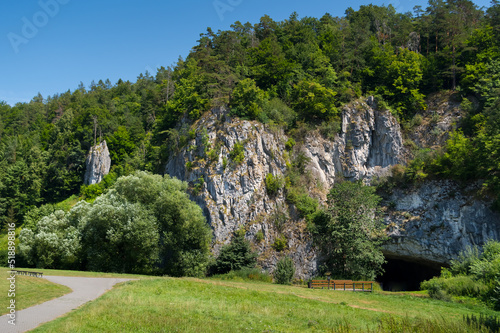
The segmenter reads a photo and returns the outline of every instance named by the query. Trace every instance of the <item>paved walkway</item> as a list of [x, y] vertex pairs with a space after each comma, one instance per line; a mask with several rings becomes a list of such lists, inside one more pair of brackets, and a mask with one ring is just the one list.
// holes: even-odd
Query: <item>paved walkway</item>
[[25, 332], [37, 327], [41, 324], [52, 320], [98, 297], [118, 283], [131, 280], [132, 279], [106, 278], [65, 277], [59, 276], [45, 276], [46, 279], [55, 283], [67, 286], [73, 290], [71, 293], [44, 303], [22, 310], [16, 312], [16, 326], [8, 324], [8, 316], [4, 315], [0, 317], [0, 332], [11, 333]]

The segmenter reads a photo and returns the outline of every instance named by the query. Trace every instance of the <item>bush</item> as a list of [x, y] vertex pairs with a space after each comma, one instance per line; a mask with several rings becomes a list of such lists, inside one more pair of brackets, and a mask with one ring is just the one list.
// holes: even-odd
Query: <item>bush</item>
[[283, 236], [276, 238], [274, 243], [272, 244], [272, 248], [279, 252], [283, 251], [288, 246], [288, 242], [286, 238]]
[[243, 143], [239, 142], [236, 142], [233, 147], [229, 154], [230, 159], [236, 164], [240, 164], [244, 159], [244, 148]]
[[289, 151], [291, 151], [296, 144], [295, 140], [293, 138], [289, 138], [285, 144], [285, 149]]
[[284, 186], [284, 180], [283, 178], [279, 176], [275, 176], [270, 173], [266, 176], [265, 182], [267, 193], [270, 195], [276, 195]]
[[488, 290], [488, 286], [482, 282], [474, 279], [470, 276], [459, 275], [461, 276], [456, 276], [447, 278], [443, 277], [436, 277], [430, 280], [422, 282], [421, 289], [428, 290], [430, 297], [442, 299], [444, 294], [459, 296], [474, 297], [480, 297]]
[[263, 112], [259, 118], [263, 123], [271, 121], [287, 129], [293, 126], [297, 116], [296, 112], [285, 104], [280, 98], [274, 98], [269, 101], [263, 104]]
[[319, 203], [316, 199], [310, 197], [307, 193], [303, 193], [300, 188], [294, 188], [296, 187], [287, 189], [287, 201], [291, 203], [295, 204], [296, 208], [299, 213], [300, 217], [307, 218], [311, 218], [313, 214], [317, 211]]
[[254, 119], [258, 119], [263, 109], [262, 108], [267, 99], [266, 94], [264, 91], [257, 87], [255, 81], [249, 78], [246, 78], [238, 83], [234, 89], [232, 94], [232, 98], [230, 106], [231, 108], [231, 114], [244, 118]]
[[252, 251], [249, 242], [244, 237], [244, 233], [240, 231], [236, 233], [236, 234], [228, 245], [224, 245], [220, 250], [215, 263], [211, 269], [211, 272], [215, 274], [224, 274], [234, 270], [239, 270], [243, 268], [251, 268], [255, 266], [257, 254]]
[[30, 228], [26, 228], [20, 233], [19, 255], [26, 259], [28, 264], [43, 268], [83, 269], [124, 273], [160, 273], [178, 276], [204, 276], [209, 258], [211, 233], [200, 207], [190, 200], [187, 192], [187, 183], [166, 176], [152, 175], [145, 172], [137, 172], [133, 175], [119, 178], [112, 189], [100, 196], [91, 204], [81, 201], [68, 212], [58, 211], [40, 219]]
[[264, 238], [264, 234], [262, 230], [259, 230], [255, 235], [255, 239], [257, 243], [259, 243], [263, 241], [265, 237]]
[[412, 119], [410, 123], [410, 128], [416, 127], [420, 126], [423, 122], [423, 118], [422, 115], [418, 114], [416, 114]]
[[275, 282], [279, 284], [290, 284], [292, 280], [295, 273], [295, 268], [294, 263], [292, 259], [288, 257], [283, 257], [278, 261], [274, 275]]
[[328, 140], [332, 141], [335, 139], [336, 135], [340, 133], [341, 131], [341, 122], [337, 120], [329, 120], [331, 121], [326, 121], [322, 122], [320, 126], [318, 128], [322, 137]]
[[213, 275], [212, 278], [216, 279], [225, 280], [248, 281], [259, 281], [268, 283], [272, 282], [272, 278], [268, 273], [264, 271], [264, 272], [257, 268], [243, 268], [239, 270], [233, 270], [227, 273], [223, 274]]

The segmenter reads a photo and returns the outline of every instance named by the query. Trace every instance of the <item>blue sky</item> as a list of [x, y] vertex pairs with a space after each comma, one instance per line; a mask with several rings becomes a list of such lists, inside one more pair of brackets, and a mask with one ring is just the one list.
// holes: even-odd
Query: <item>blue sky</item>
[[[349, 6], [355, 9], [370, 3], [381, 5], [391, 4], [400, 12], [411, 11], [416, 4], [426, 8], [427, 1], [417, 0], [368, 1], [352, 0], [346, 3], [342, 2], [321, 0], [298, 1], [292, 0], [194, 0], [177, 1], [138, 0], [27, 0], [23, 1], [0, 1], [0, 99], [12, 105], [18, 102], [27, 102], [40, 92], [45, 97], [77, 88], [81, 80], [88, 87], [92, 80], [110, 79], [113, 84], [120, 78], [134, 82], [139, 74], [148, 70], [154, 75], [157, 67], [175, 64], [179, 56], [185, 57], [207, 27], [211, 27], [214, 31], [228, 29], [234, 21], [257, 23], [261, 16], [267, 14], [277, 21], [285, 19], [295, 10], [301, 17], [307, 16], [320, 17], [327, 12], [335, 16], [342, 16]], [[489, 6], [490, 0], [475, 0], [478, 6]]]

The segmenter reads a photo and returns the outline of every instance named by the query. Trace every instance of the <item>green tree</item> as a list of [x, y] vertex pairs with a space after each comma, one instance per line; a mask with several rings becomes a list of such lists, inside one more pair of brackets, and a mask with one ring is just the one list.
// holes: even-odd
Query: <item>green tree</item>
[[317, 213], [311, 227], [314, 239], [320, 250], [323, 258], [325, 258], [323, 269], [327, 271], [331, 271], [333, 275], [342, 278], [362, 278], [372, 280], [382, 272], [382, 265], [385, 261], [380, 247], [382, 242], [385, 238], [381, 223], [376, 216], [376, 211], [380, 198], [375, 193], [375, 188], [365, 186], [360, 182], [351, 182], [345, 181], [340, 183], [336, 183], [328, 195], [328, 208]]
[[329, 119], [335, 117], [338, 113], [336, 105], [336, 92], [323, 86], [319, 83], [307, 81], [300, 81], [294, 88], [294, 107], [302, 119]]
[[283, 257], [278, 261], [274, 274], [274, 278], [276, 283], [281, 284], [290, 284], [292, 280], [295, 273], [295, 268], [294, 263], [292, 259], [288, 257]]
[[111, 135], [107, 136], [106, 142], [109, 148], [110, 155], [112, 160], [113, 164], [119, 164], [132, 155], [136, 147], [130, 136], [128, 131], [125, 126], [119, 126], [117, 130]]
[[256, 86], [256, 83], [253, 79], [247, 78], [238, 83], [233, 91], [230, 105], [232, 114], [236, 115], [243, 118], [258, 119], [258, 118], [262, 111], [262, 107], [267, 100], [266, 93]]
[[232, 270], [239, 270], [243, 268], [251, 268], [255, 266], [257, 254], [252, 251], [249, 242], [244, 237], [244, 231], [238, 231], [232, 239], [230, 243], [221, 247], [215, 263], [212, 269], [214, 274], [224, 274]]

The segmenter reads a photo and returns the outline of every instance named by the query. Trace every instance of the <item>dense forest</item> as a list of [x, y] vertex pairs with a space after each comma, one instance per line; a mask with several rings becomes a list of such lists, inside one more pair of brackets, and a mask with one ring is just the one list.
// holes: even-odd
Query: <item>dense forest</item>
[[[453, 89], [462, 100], [462, 107], [467, 113], [443, 149], [421, 156], [409, 163], [407, 175], [412, 180], [428, 177], [443, 177], [463, 181], [482, 179], [485, 193], [500, 197], [500, 2], [493, 0], [489, 9], [479, 8], [469, 0], [430, 0], [426, 9], [416, 5], [413, 12], [399, 13], [391, 6], [365, 5], [356, 10], [348, 8], [342, 18], [325, 14], [322, 18], [302, 17], [293, 12], [287, 20], [278, 22], [264, 15], [257, 24], [234, 22], [230, 30], [213, 32], [209, 27], [185, 59], [180, 59], [174, 66], [159, 68], [154, 76], [150, 73], [140, 74], [135, 83], [120, 80], [114, 84], [108, 80], [92, 82], [88, 88], [82, 83], [76, 90], [46, 97], [37, 95], [28, 103], [19, 103], [13, 106], [0, 102], [0, 218], [3, 226], [7, 221], [19, 225], [34, 217], [27, 213], [44, 204], [54, 204], [74, 195], [96, 198], [119, 177], [140, 170], [163, 174], [166, 159], [192, 136], [188, 124], [210, 109], [220, 107], [229, 108], [234, 116], [262, 121], [292, 131], [305, 122], [315, 126], [332, 124], [338, 121], [341, 106], [360, 96], [374, 95], [380, 104], [390, 109], [403, 124], [426, 109], [426, 98], [430, 93]], [[100, 185], [84, 186], [85, 158], [90, 147], [105, 139], [112, 157], [112, 171]]]

